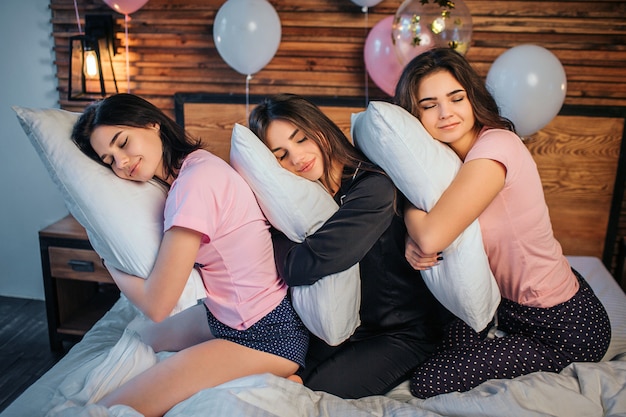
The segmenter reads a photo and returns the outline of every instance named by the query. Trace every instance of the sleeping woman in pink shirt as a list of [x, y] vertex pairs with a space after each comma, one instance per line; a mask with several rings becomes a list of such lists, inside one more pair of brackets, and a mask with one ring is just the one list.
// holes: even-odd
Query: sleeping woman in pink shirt
[[466, 391], [489, 379], [515, 377], [537, 371], [559, 372], [571, 362], [599, 361], [608, 349], [611, 333], [609, 320], [604, 307], [580, 274], [571, 268], [558, 241], [554, 237], [540, 177], [532, 156], [515, 132], [512, 122], [499, 115], [497, 104], [480, 78], [463, 56], [449, 48], [437, 48], [425, 52], [412, 60], [405, 68], [396, 88], [395, 101], [419, 119], [432, 137], [450, 146], [464, 163], [455, 178], [436, 204], [428, 213], [411, 206], [404, 212], [409, 237], [405, 255], [414, 268], [424, 270], [446, 260], [437, 260], [437, 253], [446, 248], [475, 219], [479, 218], [486, 254], [503, 298], [493, 324], [478, 334], [458, 319], [451, 327], [443, 350], [417, 368], [411, 379], [411, 390], [414, 395], [423, 398], [453, 391]]
[[[303, 365], [308, 343], [308, 332], [294, 310], [287, 295], [287, 287], [277, 274], [269, 226], [249, 186], [225, 161], [200, 148], [200, 143], [186, 134], [184, 130], [151, 103], [132, 94], [119, 94], [89, 105], [74, 127], [72, 138], [85, 154], [111, 168], [119, 178], [143, 182], [156, 179], [170, 187], [165, 206], [164, 235], [154, 267], [147, 279], [132, 276], [112, 268], [108, 268], [121, 291], [148, 317], [156, 322], [153, 331], [142, 333], [143, 341], [157, 351], [177, 351], [173, 355], [153, 366], [105, 396], [98, 403], [107, 407], [117, 404], [127, 405], [147, 416], [162, 416], [174, 405], [200, 391], [243, 376], [267, 373], [289, 378]], [[174, 316], [169, 316], [181, 294], [193, 267], [199, 269], [206, 291], [206, 300]]]

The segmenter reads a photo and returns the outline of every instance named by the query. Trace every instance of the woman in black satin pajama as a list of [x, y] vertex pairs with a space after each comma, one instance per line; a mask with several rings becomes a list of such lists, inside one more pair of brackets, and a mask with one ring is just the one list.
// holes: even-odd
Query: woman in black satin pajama
[[[325, 276], [342, 271], [359, 262], [360, 268], [362, 297], [360, 310], [361, 324], [350, 338], [339, 346], [332, 347], [312, 336], [305, 368], [299, 373], [307, 387], [336, 395], [345, 399], [384, 394], [408, 377], [409, 373], [432, 354], [441, 340], [444, 327], [453, 317], [433, 296], [418, 273], [409, 265], [404, 256], [406, 229], [400, 216], [402, 198], [387, 175], [371, 163], [353, 147], [343, 133], [316, 107], [304, 98], [289, 94], [281, 94], [267, 99], [252, 111], [249, 127], [273, 152], [283, 167], [311, 180], [319, 179], [340, 207], [325, 224], [301, 243], [292, 242], [277, 230], [273, 232], [275, 256], [279, 272], [289, 286], [310, 285]], [[325, 153], [320, 149], [333, 149]]]

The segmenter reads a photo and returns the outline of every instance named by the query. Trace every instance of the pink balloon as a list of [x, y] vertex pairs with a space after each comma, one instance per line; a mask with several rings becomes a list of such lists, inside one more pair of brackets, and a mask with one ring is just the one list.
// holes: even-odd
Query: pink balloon
[[403, 67], [396, 54], [392, 40], [392, 25], [394, 16], [388, 16], [380, 21], [370, 30], [365, 41], [364, 50], [364, 57], [365, 67], [369, 75], [378, 87], [392, 97], [395, 93], [396, 85], [400, 77]]
[[138, 10], [146, 4], [149, 0], [104, 0], [105, 3], [114, 10], [122, 14], [127, 15], [131, 14]]

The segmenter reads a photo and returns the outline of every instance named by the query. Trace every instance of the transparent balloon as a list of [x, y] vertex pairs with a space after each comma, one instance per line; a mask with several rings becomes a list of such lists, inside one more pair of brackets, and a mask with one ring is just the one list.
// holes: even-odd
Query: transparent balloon
[[214, 22], [213, 35], [217, 51], [227, 64], [241, 74], [250, 75], [257, 73], [271, 61], [278, 49], [281, 38], [281, 23], [277, 12], [267, 0], [227, 0], [219, 9]]
[[462, 0], [430, 0], [405, 0], [396, 11], [392, 31], [393, 40], [396, 52], [403, 65], [407, 64], [411, 59], [425, 51], [434, 47], [450, 47], [462, 54], [466, 53], [470, 47], [472, 32], [472, 19], [469, 9]]
[[565, 99], [567, 82], [564, 69], [558, 58], [550, 51], [537, 45], [525, 44], [508, 49], [495, 60], [488, 72], [486, 79], [486, 86], [494, 97], [502, 115], [508, 118], [514, 123], [517, 132], [521, 137], [533, 134], [549, 123], [559, 112]]
[[364, 61], [367, 72], [376, 85], [387, 94], [391, 96], [395, 95], [395, 89], [403, 68], [395, 52], [391, 37], [391, 30], [394, 16], [389, 16], [379, 21], [369, 32], [365, 41], [364, 48]]

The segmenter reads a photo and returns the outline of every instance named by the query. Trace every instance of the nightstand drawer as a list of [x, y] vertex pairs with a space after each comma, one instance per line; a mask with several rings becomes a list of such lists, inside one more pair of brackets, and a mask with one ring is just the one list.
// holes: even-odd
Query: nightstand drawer
[[107, 271], [102, 265], [100, 258], [95, 251], [91, 250], [57, 247], [48, 247], [49, 253], [51, 274], [56, 278], [73, 279], [84, 281], [89, 281], [110, 283], [114, 282]]
[[72, 216], [69, 215], [39, 231], [39, 239], [49, 336], [51, 349], [56, 350], [64, 350], [63, 342], [77, 342], [114, 304], [119, 298], [120, 292], [88, 240], [87, 232]]

